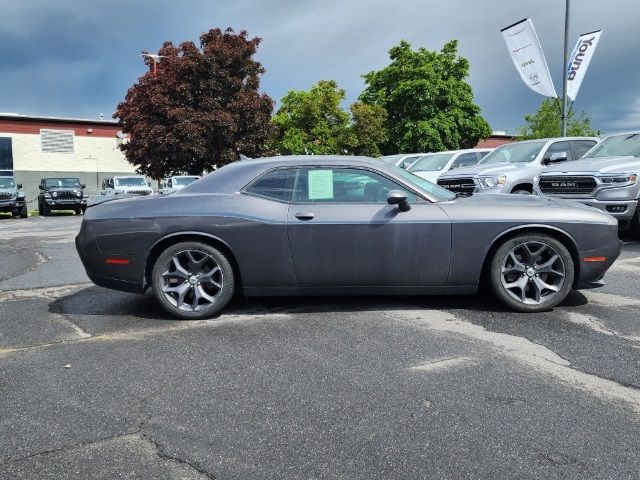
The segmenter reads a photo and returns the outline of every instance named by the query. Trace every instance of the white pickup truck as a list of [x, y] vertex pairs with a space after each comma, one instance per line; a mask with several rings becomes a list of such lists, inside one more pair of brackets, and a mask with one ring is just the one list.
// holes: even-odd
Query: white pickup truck
[[163, 179], [160, 184], [159, 194], [169, 194], [182, 189], [191, 184], [200, 178], [200, 176], [171, 176]]
[[579, 160], [547, 168], [535, 179], [535, 189], [540, 195], [557, 197], [574, 200], [607, 212], [617, 218], [621, 229], [630, 229], [634, 237], [640, 239], [640, 209], [638, 205], [640, 198], [640, 184], [637, 179], [640, 172], [640, 131], [630, 133], [611, 135], [590, 150]]

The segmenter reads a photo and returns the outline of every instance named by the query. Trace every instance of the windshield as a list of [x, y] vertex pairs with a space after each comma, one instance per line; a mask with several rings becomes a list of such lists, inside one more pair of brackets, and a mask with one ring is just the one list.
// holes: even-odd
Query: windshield
[[58, 187], [67, 188], [80, 188], [81, 186], [80, 182], [78, 178], [50, 178], [45, 180], [45, 184], [46, 188], [60, 188]]
[[147, 185], [145, 178], [141, 177], [124, 177], [120, 178], [115, 178], [115, 185], [123, 187], [134, 186], [141, 186], [146, 187]]
[[452, 153], [442, 153], [440, 154], [432, 154], [426, 155], [417, 160], [407, 171], [413, 172], [432, 171], [440, 171], [444, 169], [447, 164], [454, 154]]
[[492, 152], [490, 153], [482, 160], [478, 163], [484, 165], [489, 164], [506, 163], [527, 163], [534, 160], [547, 141], [543, 139], [543, 141], [520, 142], [502, 145]]
[[617, 156], [640, 156], [640, 133], [617, 135], [608, 137], [601, 142], [586, 153], [582, 158], [597, 158]]
[[199, 177], [195, 176], [193, 177], [174, 177], [173, 180], [174, 185], [182, 186], [186, 186], [189, 185], [199, 179]]
[[395, 164], [401, 157], [401, 155], [389, 155], [381, 157], [380, 156], [380, 160], [386, 163], [393, 164]]
[[429, 193], [438, 201], [447, 201], [452, 200], [457, 197], [454, 193], [417, 176], [400, 167], [393, 165], [388, 166], [400, 177], [409, 183]]
[[0, 188], [15, 188], [16, 184], [13, 178], [0, 178]]

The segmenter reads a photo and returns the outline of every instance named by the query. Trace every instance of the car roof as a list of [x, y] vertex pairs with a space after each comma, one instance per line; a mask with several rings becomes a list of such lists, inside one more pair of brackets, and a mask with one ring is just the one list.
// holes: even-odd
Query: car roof
[[279, 156], [239, 161], [228, 164], [206, 175], [200, 180], [190, 185], [183, 190], [187, 193], [205, 193], [209, 192], [230, 193], [237, 191], [259, 175], [274, 168], [293, 166], [301, 167], [310, 166], [338, 166], [361, 167], [374, 167], [379, 170], [393, 172], [394, 166], [375, 158], [360, 156], [338, 155], [292, 155], [290, 156]]

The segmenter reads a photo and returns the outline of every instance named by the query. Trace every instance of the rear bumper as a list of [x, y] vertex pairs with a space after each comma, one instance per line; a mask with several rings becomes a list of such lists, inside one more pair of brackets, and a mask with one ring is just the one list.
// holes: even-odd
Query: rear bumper
[[[99, 250], [91, 226], [84, 220], [79, 233], [75, 239], [76, 248], [87, 275], [96, 285], [110, 289], [139, 294], [144, 293], [144, 283], [145, 259], [141, 257], [127, 256], [128, 264], [107, 264], [108, 257], [113, 259], [114, 255], [106, 255]], [[123, 258], [122, 254], [115, 257]]]

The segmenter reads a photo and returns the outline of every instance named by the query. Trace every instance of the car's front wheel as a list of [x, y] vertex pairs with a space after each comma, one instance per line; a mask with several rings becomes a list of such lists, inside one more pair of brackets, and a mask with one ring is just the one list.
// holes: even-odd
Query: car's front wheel
[[232, 297], [235, 287], [234, 272], [228, 259], [219, 251], [206, 243], [196, 242], [184, 242], [170, 246], [160, 255], [155, 264], [152, 273], [152, 285], [154, 296], [160, 305], [173, 316], [184, 319], [199, 319], [211, 317], [223, 309]]
[[564, 245], [553, 237], [541, 234], [516, 236], [506, 240], [496, 251], [490, 264], [490, 276], [491, 288], [498, 299], [511, 309], [522, 312], [536, 312], [551, 309], [565, 299], [572, 287], [574, 278], [574, 264], [570, 253]]

